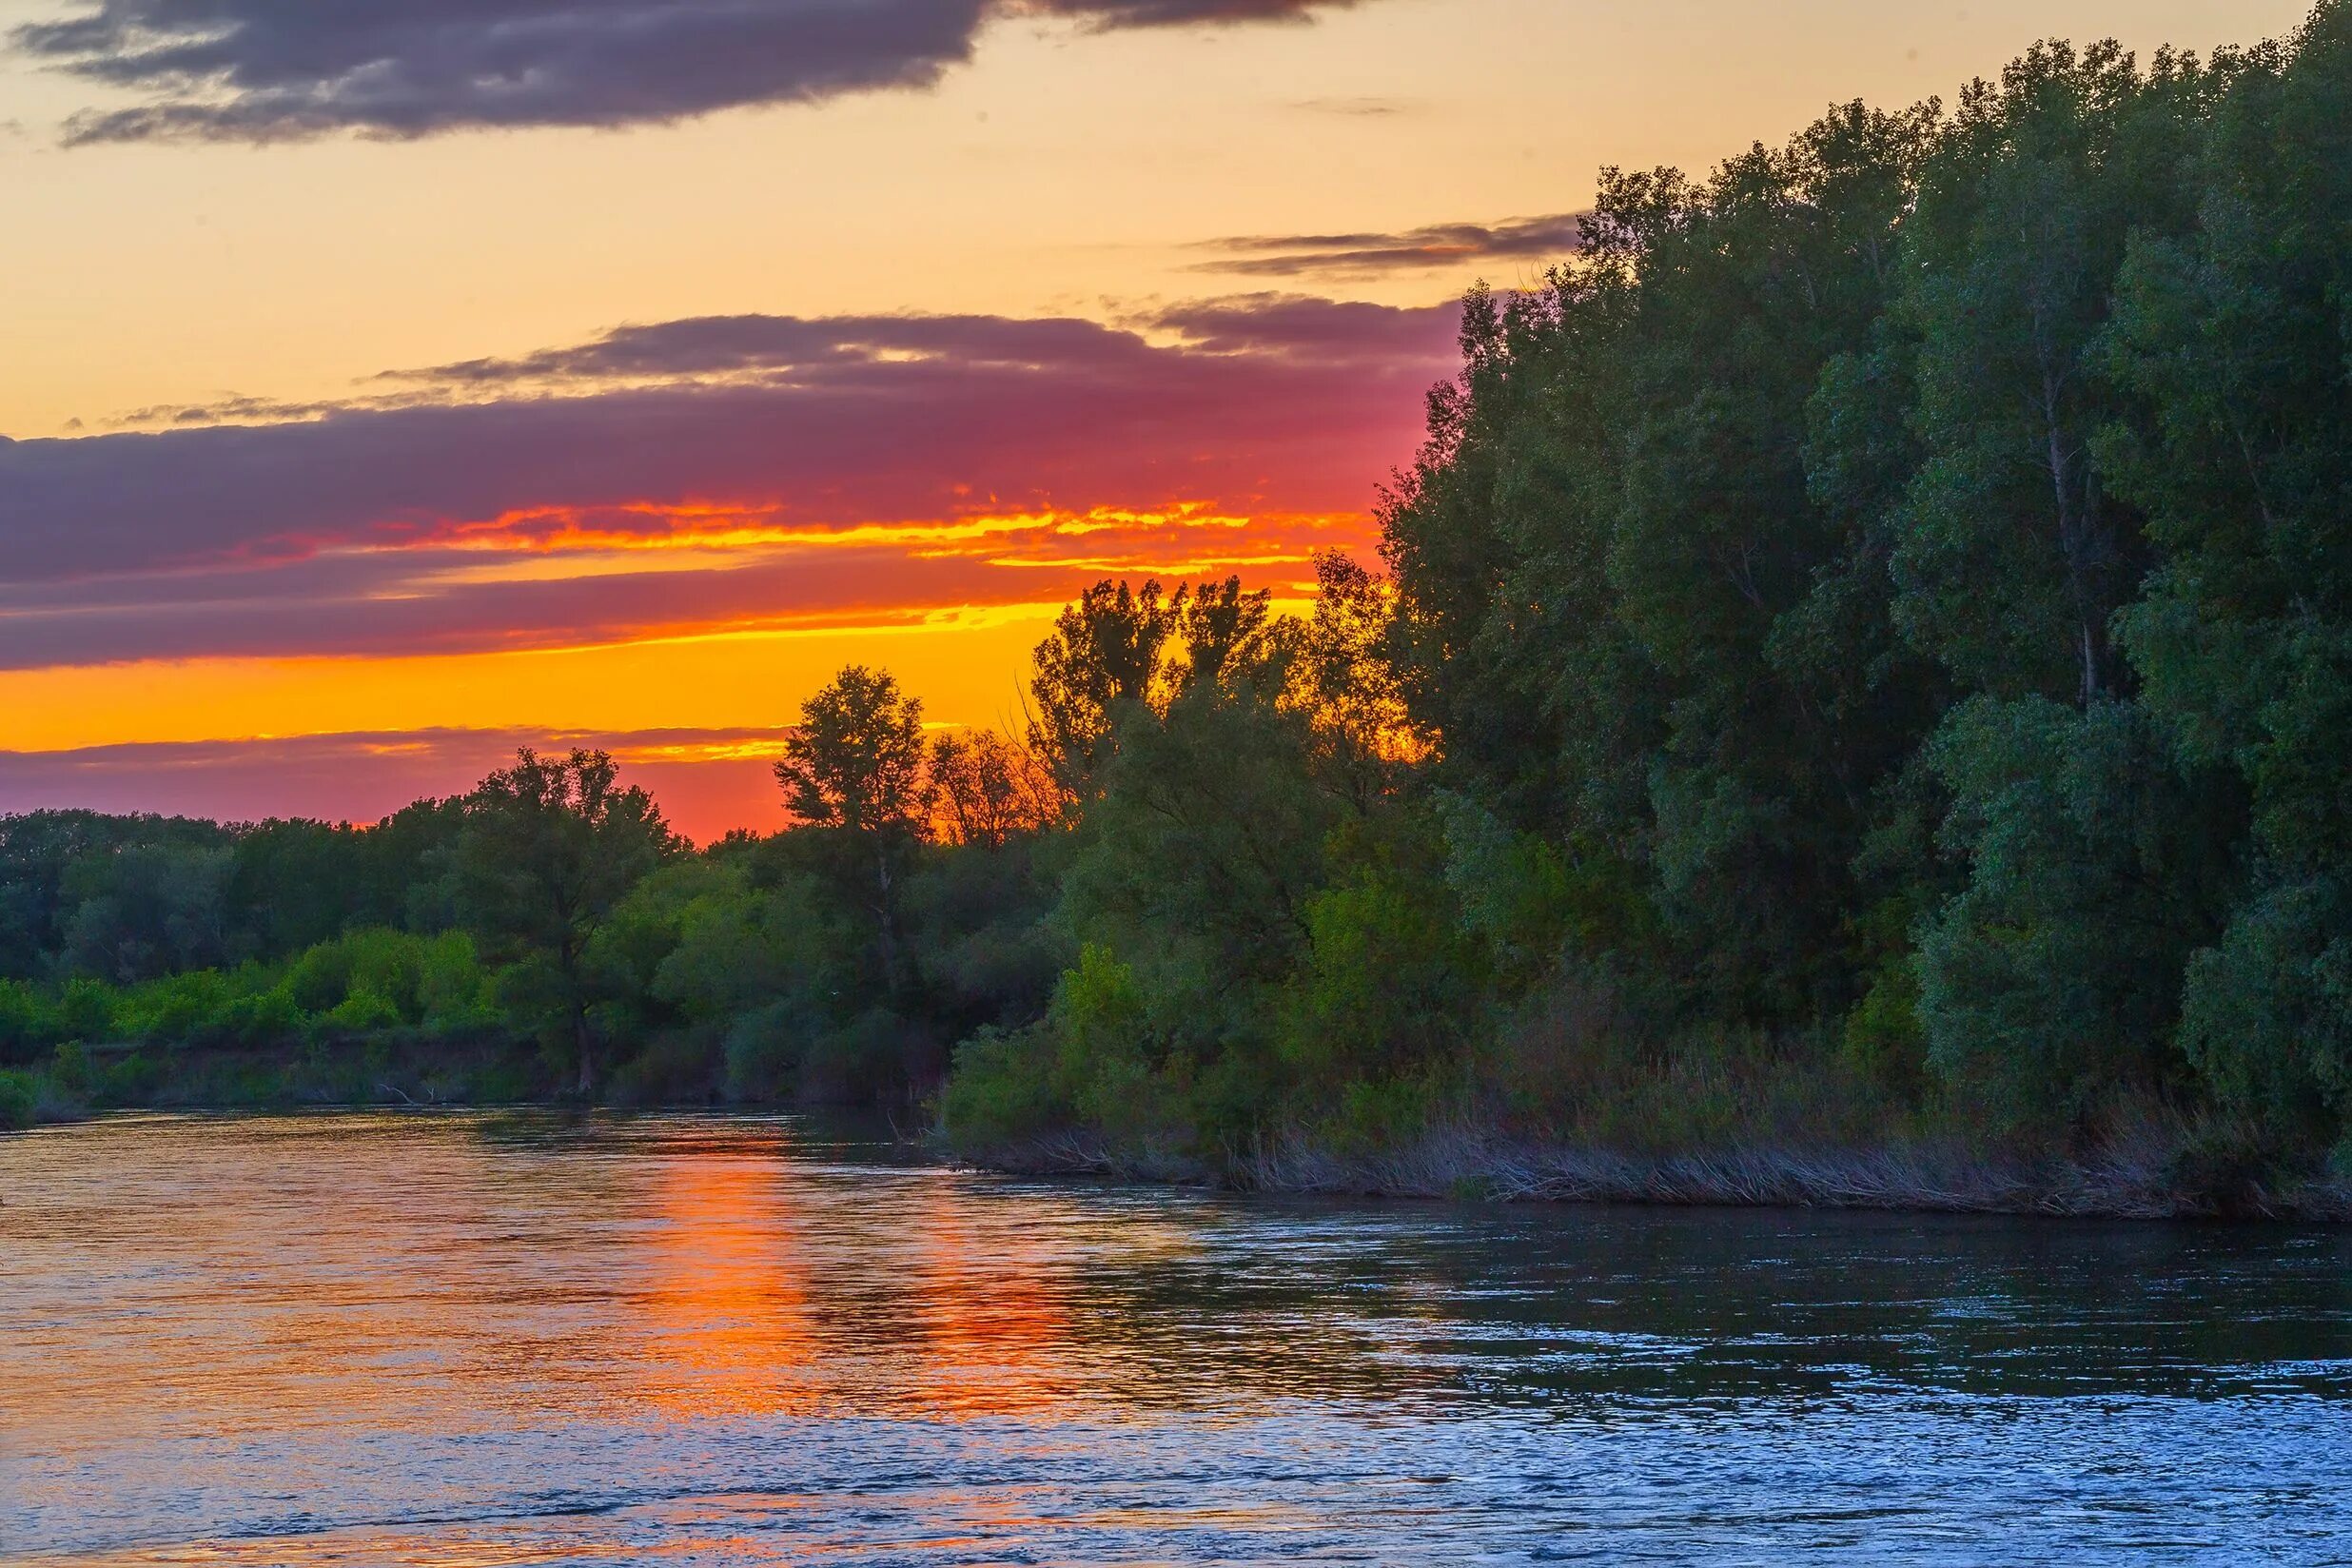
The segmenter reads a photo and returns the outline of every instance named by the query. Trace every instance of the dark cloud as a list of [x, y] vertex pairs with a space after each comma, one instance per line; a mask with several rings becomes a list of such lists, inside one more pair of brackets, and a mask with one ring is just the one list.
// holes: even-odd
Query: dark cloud
[[1200, 264], [1195, 270], [1261, 277], [1361, 277], [1402, 271], [1424, 271], [1498, 259], [1551, 260], [1578, 251], [1582, 243], [1583, 214], [1558, 214], [1490, 225], [1447, 224], [1402, 231], [1283, 236], [1249, 236], [1206, 242], [1203, 247], [1222, 252], [1220, 259]]
[[1101, 363], [1144, 346], [1129, 335], [1080, 319], [1015, 319], [989, 316], [893, 316], [815, 319], [752, 315], [700, 318], [618, 327], [590, 342], [511, 359], [487, 359], [385, 372], [375, 381], [448, 388], [538, 382], [556, 383], [734, 377], [754, 373], [769, 381], [836, 378], [877, 364], [951, 361], [970, 367], [1001, 370], [1049, 366], [1078, 361]]
[[[227, 655], [414, 653], [571, 645], [709, 623], [776, 624], [854, 616], [868, 624], [929, 608], [1056, 598], [1100, 560], [1199, 560], [1203, 546], [1152, 520], [1094, 520], [1094, 512], [1162, 512], [1174, 502], [1268, 519], [1260, 530], [1218, 530], [1225, 559], [1303, 549], [1280, 519], [1362, 514], [1381, 475], [1414, 449], [1425, 387], [1453, 369], [1453, 313], [1265, 295], [1184, 305], [1125, 329], [1081, 321], [975, 317], [726, 318], [622, 327], [579, 346], [402, 373], [390, 394], [290, 419], [0, 443], [0, 669]], [[962, 538], [966, 519], [1068, 515], [1090, 519], [1066, 539], [1042, 521]], [[593, 574], [512, 570], [540, 557], [587, 550], [606, 556]], [[922, 538], [872, 538], [872, 524], [922, 524]], [[688, 563], [630, 549], [697, 548]]]
[[1358, 0], [1009, 0], [1008, 10], [1079, 16], [1104, 28], [1184, 26], [1258, 22], [1300, 22], [1309, 20], [1315, 11], [1351, 8]]
[[[402, 402], [332, 408], [288, 422], [240, 423], [0, 443], [0, 584], [249, 559], [301, 558], [327, 545], [424, 543], [449, 527], [522, 510], [739, 499], [816, 526], [951, 515], [983, 506], [1088, 505], [1186, 494], [1248, 502], [1278, 491], [1297, 506], [1352, 504], [1374, 477], [1362, 468], [1366, 433], [1393, 436], [1419, 418], [1419, 392], [1449, 367], [1451, 313], [1269, 297], [1170, 311], [1166, 323], [1195, 338], [1172, 345], [1083, 320], [892, 317], [825, 320], [758, 317], [625, 328], [578, 348], [409, 373], [420, 387]], [[500, 382], [551, 381], [561, 394], [481, 398]]]
[[85, 9], [62, 20], [19, 26], [11, 35], [17, 52], [101, 86], [145, 92], [147, 103], [84, 112], [67, 126], [69, 143], [187, 139], [267, 142], [346, 132], [406, 139], [457, 129], [539, 126], [609, 127], [675, 121], [739, 106], [816, 101], [873, 89], [927, 87], [970, 57], [977, 33], [992, 16], [1065, 16], [1105, 29], [1301, 19], [1355, 0], [82, 0]]

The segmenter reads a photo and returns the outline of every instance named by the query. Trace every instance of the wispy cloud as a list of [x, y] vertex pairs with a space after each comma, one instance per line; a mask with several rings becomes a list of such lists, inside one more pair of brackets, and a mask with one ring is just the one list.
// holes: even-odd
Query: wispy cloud
[[464, 129], [545, 126], [605, 127], [672, 122], [740, 106], [812, 102], [875, 89], [926, 88], [971, 57], [977, 34], [993, 19], [1068, 18], [1099, 29], [1301, 20], [1356, 0], [84, 0], [65, 19], [22, 25], [11, 35], [16, 52], [98, 86], [142, 92], [145, 103], [85, 111], [67, 127], [70, 143], [189, 139], [262, 142], [305, 139], [346, 131], [397, 139]]
[[1327, 97], [1301, 100], [1290, 107], [1303, 112], [1362, 118], [1383, 118], [1402, 116], [1418, 112], [1423, 107], [1419, 100], [1379, 96], [1355, 96], [1351, 97]]
[[1572, 213], [1509, 220], [1489, 225], [1456, 223], [1395, 231], [1235, 237], [1204, 243], [1199, 248], [1217, 251], [1218, 257], [1196, 265], [1197, 271], [1272, 278], [1360, 278], [1392, 273], [1457, 269], [1490, 259], [1554, 260], [1574, 253], [1582, 244], [1583, 215]]

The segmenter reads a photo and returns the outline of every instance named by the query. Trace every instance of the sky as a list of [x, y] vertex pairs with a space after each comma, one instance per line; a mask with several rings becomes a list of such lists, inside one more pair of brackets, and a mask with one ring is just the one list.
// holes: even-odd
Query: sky
[[1225, 577], [1295, 596], [1322, 547], [1371, 554], [1379, 486], [1415, 452], [1427, 387], [1453, 372], [1454, 303], [1469, 284], [1529, 284], [1568, 249], [1603, 166], [1708, 167], [1855, 97], [1888, 108], [1945, 96], [2047, 35], [2208, 49], [2291, 30], [2294, 0], [0, 0], [0, 813], [47, 806], [371, 820], [421, 794], [458, 792], [520, 746], [602, 745], [696, 838], [784, 820], [767, 767], [801, 700], [846, 662], [888, 666], [939, 725], [1016, 723], [1028, 655], [1063, 600], [1103, 576]]

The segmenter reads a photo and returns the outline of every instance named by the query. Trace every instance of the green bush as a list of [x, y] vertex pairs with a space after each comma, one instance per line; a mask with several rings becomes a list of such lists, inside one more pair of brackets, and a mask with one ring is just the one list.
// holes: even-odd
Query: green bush
[[0, 1130], [16, 1130], [31, 1126], [42, 1099], [39, 1082], [31, 1072], [19, 1068], [0, 1069]]
[[370, 987], [357, 984], [343, 998], [317, 1019], [319, 1027], [344, 1037], [362, 1036], [399, 1027], [403, 1021], [402, 1010], [391, 999]]
[[55, 1013], [41, 991], [29, 982], [0, 979], [0, 1066], [32, 1061], [54, 1040]]
[[256, 1049], [292, 1044], [305, 1037], [310, 1023], [300, 1004], [281, 986], [266, 990], [232, 998], [224, 1008], [219, 1023], [226, 1042]]
[[1045, 1029], [1007, 1030], [992, 1026], [983, 1029], [956, 1048], [954, 1069], [941, 1097], [941, 1127], [951, 1144], [964, 1150], [980, 1151], [1015, 1146], [1068, 1127], [1076, 1109], [1058, 1090], [1054, 1046]]
[[722, 1045], [724, 1092], [731, 1101], [767, 1103], [791, 1099], [803, 1053], [808, 1046], [807, 1010], [795, 1002], [774, 1002], [735, 1018], [727, 1029]]
[[659, 1035], [611, 1072], [606, 1096], [617, 1105], [635, 1106], [702, 1104], [709, 1100], [724, 1070], [722, 1053], [706, 1034], [685, 1030]]
[[62, 990], [53, 1025], [54, 1038], [104, 1041], [115, 1038], [114, 1008], [117, 992], [104, 983], [89, 978], [76, 978], [68, 982]]

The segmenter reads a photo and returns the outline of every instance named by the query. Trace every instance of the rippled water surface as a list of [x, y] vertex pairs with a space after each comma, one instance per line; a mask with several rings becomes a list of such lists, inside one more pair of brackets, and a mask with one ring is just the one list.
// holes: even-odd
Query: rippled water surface
[[2352, 1239], [2341, 1232], [1728, 1212], [1301, 1204], [1011, 1181], [892, 1164], [786, 1121], [410, 1116], [238, 1120], [122, 1119], [0, 1140], [0, 1561], [127, 1564], [1519, 1562], [2352, 1562]]

